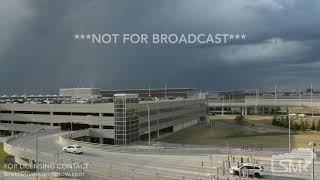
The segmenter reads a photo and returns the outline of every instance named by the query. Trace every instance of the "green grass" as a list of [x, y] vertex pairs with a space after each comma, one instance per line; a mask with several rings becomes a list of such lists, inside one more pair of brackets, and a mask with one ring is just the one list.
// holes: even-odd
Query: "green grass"
[[8, 154], [4, 151], [3, 144], [4, 143], [0, 142], [0, 170], [5, 170], [4, 167], [5, 159], [7, 158]]
[[15, 172], [20, 170], [19, 169], [15, 169], [15, 168], [12, 169], [4, 168], [4, 166], [6, 158], [10, 155], [8, 154], [4, 151], [3, 142], [0, 142], [0, 170], [11, 171]]
[[[239, 124], [235, 121], [230, 119], [226, 120], [215, 120], [215, 126], [210, 128], [207, 124], [201, 124], [190, 127], [163, 138], [159, 140], [163, 142], [184, 144], [207, 145], [220, 147], [222, 146], [226, 146], [228, 140], [229, 146], [238, 147], [256, 145], [261, 145], [264, 147], [281, 147], [283, 148], [288, 147], [288, 129], [286, 128], [276, 126], [272, 126], [271, 119], [260, 119], [255, 121], [252, 119], [243, 123]], [[292, 147], [296, 148], [301, 147], [308, 147], [308, 141], [314, 141], [318, 144], [320, 144], [320, 132], [312, 131], [301, 132], [293, 132], [291, 137]], [[254, 126], [251, 125], [254, 121]]]

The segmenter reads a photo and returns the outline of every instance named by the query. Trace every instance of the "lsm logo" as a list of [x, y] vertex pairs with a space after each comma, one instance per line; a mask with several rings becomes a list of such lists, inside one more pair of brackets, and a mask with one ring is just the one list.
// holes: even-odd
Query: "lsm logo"
[[297, 148], [299, 149], [294, 149], [289, 153], [285, 153], [277, 155], [272, 155], [271, 167], [271, 171], [273, 175], [277, 176], [296, 177], [304, 177], [309, 176], [312, 171], [313, 159], [316, 159], [316, 154], [311, 151], [313, 150], [306, 148]]

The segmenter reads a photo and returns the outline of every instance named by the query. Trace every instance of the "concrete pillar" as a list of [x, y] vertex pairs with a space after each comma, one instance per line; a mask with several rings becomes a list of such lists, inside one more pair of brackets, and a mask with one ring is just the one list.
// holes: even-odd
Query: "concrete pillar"
[[[11, 136], [14, 135], [14, 131], [12, 129], [14, 123], [12, 119], [11, 122], [11, 131], [10, 132]], [[14, 111], [11, 111], [11, 114], [14, 114]]]
[[102, 117], [103, 115], [103, 113], [99, 113], [99, 117]]
[[222, 107], [222, 115], [224, 115], [224, 107]]
[[99, 144], [103, 144], [104, 140], [103, 142], [103, 138], [99, 138]]
[[248, 112], [248, 108], [246, 106], [245, 108], [245, 116], [246, 116]]
[[[13, 120], [11, 120], [11, 130], [10, 134], [11, 136], [14, 135], [12, 128], [13, 126]], [[11, 114], [14, 114], [14, 111], [11, 111]]]
[[241, 115], [244, 115], [244, 109], [245, 108], [241, 107]]
[[160, 133], [158, 129], [157, 134], [158, 140], [160, 137]]
[[50, 115], [53, 115], [53, 112], [50, 112]]
[[54, 122], [53, 124], [51, 121], [50, 126], [54, 126]]

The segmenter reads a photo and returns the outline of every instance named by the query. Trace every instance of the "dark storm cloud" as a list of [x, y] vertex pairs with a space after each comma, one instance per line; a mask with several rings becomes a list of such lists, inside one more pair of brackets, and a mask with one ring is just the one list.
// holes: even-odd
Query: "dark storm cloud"
[[[169, 87], [194, 87], [211, 89], [268, 88], [277, 83], [289, 88], [294, 86], [305, 87], [312, 81], [316, 84], [319, 74], [316, 70], [320, 67], [318, 48], [320, 44], [319, 22], [317, 18], [320, 14], [320, 2], [316, 0], [305, 1], [291, 0], [232, 0], [228, 1], [220, 0], [211, 1], [207, 0], [195, 1], [188, 0], [182, 1], [150, 1], [144, 0], [132, 1], [98, 0], [40, 1], [2, 0], [0, 8], [0, 84], [1, 93], [14, 90], [35, 89], [40, 89], [32, 93], [43, 93], [61, 87], [69, 87], [81, 85], [102, 87], [110, 89], [117, 88], [130, 88], [145, 87], [149, 84], [153, 87], [160, 87], [167, 83]], [[131, 33], [246, 33], [249, 37], [244, 41], [225, 45], [203, 46], [161, 46], [157, 47], [145, 46], [114, 46], [94, 45], [73, 39], [73, 35], [77, 33], [101, 33], [99, 32]]]

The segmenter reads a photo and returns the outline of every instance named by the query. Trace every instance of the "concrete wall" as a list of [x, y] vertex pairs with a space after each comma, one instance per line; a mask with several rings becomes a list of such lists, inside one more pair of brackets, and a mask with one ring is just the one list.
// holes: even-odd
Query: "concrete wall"
[[89, 129], [74, 131], [70, 133], [68, 133], [60, 137], [60, 141], [64, 144], [70, 140], [73, 142], [76, 142], [71, 139], [73, 139], [85, 136], [95, 137], [104, 138], [109, 138], [113, 139], [114, 137], [114, 130], [112, 129], [97, 129], [89, 128]]
[[47, 126], [41, 125], [25, 124], [18, 124], [4, 123], [0, 123], [0, 130], [18, 131], [21, 132], [33, 132], [38, 129], [43, 128], [45, 128], [47, 130], [56, 130], [60, 129], [59, 127]]
[[[3, 121], [3, 123], [0, 122], [0, 130], [7, 130], [29, 132], [33, 131], [35, 126], [29, 124], [36, 123], [45, 123], [51, 126], [55, 124], [59, 125], [59, 123], [65, 123], [82, 124], [104, 126], [114, 126], [113, 107], [113, 103], [104, 103], [100, 104], [0, 104], [0, 121]], [[104, 130], [100, 130], [99, 133], [102, 137], [109, 137], [110, 133], [103, 134]], [[54, 113], [69, 113], [70, 115], [59, 115]], [[95, 116], [91, 115], [84, 115], [87, 113], [95, 113]], [[108, 116], [103, 116], [103, 113], [108, 113]], [[28, 124], [18, 124], [22, 122]], [[80, 115], [76, 113], [85, 113]], [[70, 112], [74, 113], [72, 116]], [[47, 113], [45, 114], [39, 114], [41, 113]]]
[[188, 127], [192, 126], [196, 124], [198, 124], [199, 120], [192, 120], [190, 121], [189, 121], [175, 125], [173, 128], [174, 133], [175, 132]]
[[51, 112], [71, 112], [92, 113], [113, 113], [113, 103], [100, 103], [98, 104], [0, 104], [0, 111], [32, 111]]
[[114, 139], [114, 129], [103, 129], [91, 128], [89, 132], [89, 136], [92, 137], [107, 138]]
[[80, 116], [72, 115], [74, 116], [68, 115], [55, 115], [35, 114], [12, 114], [0, 113], [0, 120], [11, 121], [22, 121], [33, 122], [54, 123], [68, 123], [72, 122], [75, 123], [80, 123], [92, 125], [98, 125], [113, 126], [114, 124], [114, 117], [110, 117], [104, 116], [106, 117], [98, 116]]
[[100, 89], [98, 88], [66, 88], [64, 89], [59, 89], [59, 95], [62, 96], [70, 96], [74, 98], [85, 98], [85, 97], [89, 98], [95, 96], [100, 96]]
[[[147, 134], [148, 132], [148, 127], [144, 125], [148, 123], [148, 116], [146, 115], [147, 107], [148, 105], [150, 108], [150, 117], [151, 131], [157, 131], [164, 128], [170, 127], [174, 127], [174, 129], [179, 130], [190, 126], [199, 123], [200, 119], [206, 117], [206, 105], [204, 99], [183, 99], [181, 100], [176, 100], [160, 101], [156, 102], [154, 101], [141, 103], [138, 107], [138, 113], [143, 112], [144, 116], [139, 116], [140, 130], [140, 135]], [[160, 112], [164, 110], [166, 112]]]

